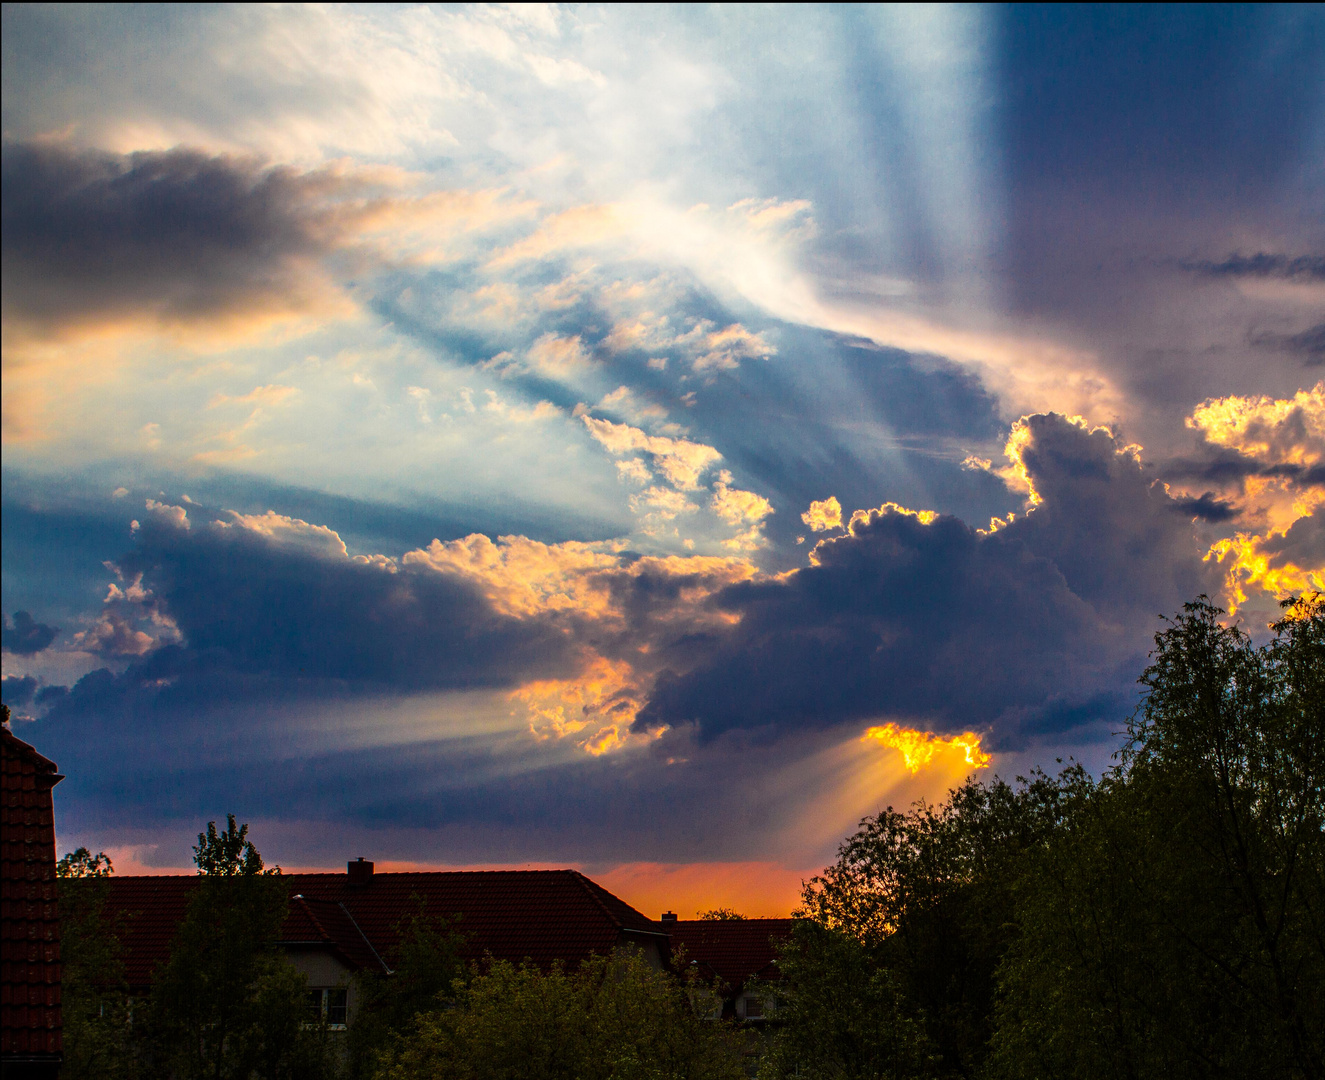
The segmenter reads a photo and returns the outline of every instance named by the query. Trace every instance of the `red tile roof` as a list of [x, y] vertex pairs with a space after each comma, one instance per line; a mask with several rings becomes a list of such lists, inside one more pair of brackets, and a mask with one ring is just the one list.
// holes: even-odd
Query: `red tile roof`
[[[577, 871], [570, 870], [378, 873], [363, 885], [351, 884], [345, 874], [284, 874], [293, 900], [281, 937], [286, 942], [318, 943], [340, 953], [353, 967], [371, 966], [373, 951], [388, 962], [397, 940], [396, 925], [419, 909], [420, 898], [427, 916], [460, 917], [457, 928], [466, 938], [462, 954], [477, 960], [488, 954], [515, 962], [527, 958], [545, 968], [558, 959], [572, 967], [593, 953], [607, 954], [624, 940], [653, 940], [665, 944], [665, 929]], [[167, 958], [172, 938], [199, 878], [195, 876], [111, 877], [106, 913], [111, 919], [127, 915], [125, 975], [130, 986], [147, 986], [155, 966]], [[367, 946], [355, 942], [357, 930]]]
[[52, 787], [61, 780], [56, 765], [4, 727], [0, 727], [0, 966], [0, 1053], [7, 1057], [42, 1057], [61, 1053], [59, 926], [56, 887]]
[[282, 944], [287, 947], [315, 947], [329, 949], [354, 970], [368, 968], [387, 971], [387, 966], [342, 903], [338, 901], [318, 899], [296, 893], [291, 896], [289, 911], [282, 930]]
[[744, 919], [740, 920], [680, 920], [663, 924], [670, 936], [673, 953], [684, 946], [686, 963], [697, 962], [705, 979], [717, 978], [735, 995], [750, 978], [773, 979], [779, 977], [774, 961], [777, 955], [776, 942], [789, 937], [794, 921], [790, 919]]

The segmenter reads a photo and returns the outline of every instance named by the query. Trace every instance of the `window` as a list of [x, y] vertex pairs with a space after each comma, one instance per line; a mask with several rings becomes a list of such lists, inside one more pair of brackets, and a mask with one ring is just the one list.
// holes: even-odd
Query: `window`
[[338, 1029], [347, 1026], [347, 990], [341, 986], [328, 988], [309, 988], [307, 999], [308, 1010], [313, 1023], [325, 1021], [329, 1027]]
[[746, 997], [744, 1000], [746, 1019], [760, 1019], [764, 1018], [763, 1002], [760, 998], [754, 997]]

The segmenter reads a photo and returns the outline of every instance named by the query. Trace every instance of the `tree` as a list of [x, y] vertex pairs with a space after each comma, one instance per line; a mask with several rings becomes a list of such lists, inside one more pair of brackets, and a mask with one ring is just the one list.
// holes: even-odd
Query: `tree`
[[391, 967], [390, 973], [361, 972], [358, 978], [360, 1004], [348, 1042], [349, 1069], [352, 1077], [371, 1076], [380, 1057], [389, 1051], [411, 1028], [416, 1016], [452, 1002], [466, 971], [459, 955], [465, 937], [456, 928], [459, 918], [429, 917], [423, 896], [414, 895], [416, 910], [400, 920], [394, 928], [398, 942], [385, 958]]
[[748, 918], [730, 908], [719, 907], [705, 911], [698, 914], [698, 919], [702, 921], [744, 921]]
[[422, 1076], [451, 1080], [737, 1080], [743, 1075], [739, 1042], [727, 1024], [702, 1017], [708, 1000], [695, 1004], [685, 983], [669, 972], [654, 970], [638, 952], [624, 950], [609, 957], [592, 957], [572, 974], [557, 966], [546, 972], [533, 965], [493, 961], [485, 973], [474, 973], [451, 1006], [419, 1015], [413, 1030], [380, 1065], [379, 1080], [410, 1080]]
[[[843, 1077], [971, 1076], [981, 1067], [990, 1037], [997, 968], [1015, 932], [1013, 889], [1025, 850], [1054, 832], [1074, 794], [1090, 790], [1090, 779], [1079, 766], [1071, 766], [1054, 779], [1038, 772], [1015, 788], [998, 778], [985, 786], [970, 778], [937, 807], [921, 802], [905, 814], [890, 808], [862, 822], [859, 830], [840, 847], [838, 861], [805, 885], [800, 924], [780, 958], [787, 1008], [782, 1009], [768, 1069]], [[848, 1019], [829, 1020], [854, 997], [869, 1003]]]
[[1203, 596], [1157, 635], [1141, 708], [1131, 722], [1120, 765], [1067, 819], [1067, 826], [1031, 859], [1018, 892], [1019, 936], [1004, 965], [992, 1072], [1009, 1077], [1321, 1077], [1325, 1050], [1325, 616], [1320, 597], [1289, 601], [1269, 643], [1259, 648]]
[[120, 942], [122, 928], [109, 924], [105, 916], [109, 877], [113, 874], [113, 864], [105, 853], [92, 854], [82, 846], [59, 859], [56, 870], [59, 890], [62, 974], [61, 997], [64, 1053], [61, 1076], [69, 1080], [125, 1080], [138, 1074], [138, 1058]]
[[808, 1080], [888, 1080], [935, 1075], [937, 1063], [935, 1049], [912, 1002], [908, 1001], [895, 974], [858, 937], [815, 920], [803, 919], [794, 924], [790, 940], [781, 948], [778, 963], [781, 979], [763, 987], [766, 997], [777, 1001], [775, 1032], [759, 1073], [766, 1080], [800, 1076]]
[[280, 956], [275, 946], [288, 904], [287, 888], [278, 868], [264, 869], [262, 858], [247, 836], [248, 825], [237, 826], [234, 815], [227, 815], [227, 828], [219, 834], [211, 821], [194, 849], [200, 880], [173, 943], [170, 957], [153, 982], [151, 1025], [162, 1071], [181, 1080], [226, 1080], [320, 1078], [333, 1071], [335, 1064], [323, 1025], [311, 1023], [306, 1004], [307, 980]]

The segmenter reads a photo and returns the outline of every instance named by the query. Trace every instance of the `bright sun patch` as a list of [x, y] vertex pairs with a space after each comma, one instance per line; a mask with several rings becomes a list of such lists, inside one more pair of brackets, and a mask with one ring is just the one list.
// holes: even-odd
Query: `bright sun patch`
[[980, 736], [972, 731], [945, 737], [926, 732], [902, 727], [891, 722], [884, 725], [870, 727], [862, 737], [862, 741], [876, 741], [902, 753], [907, 769], [914, 774], [932, 762], [936, 754], [946, 749], [959, 750], [964, 754], [966, 762], [976, 768], [988, 767], [993, 757], [982, 749]]

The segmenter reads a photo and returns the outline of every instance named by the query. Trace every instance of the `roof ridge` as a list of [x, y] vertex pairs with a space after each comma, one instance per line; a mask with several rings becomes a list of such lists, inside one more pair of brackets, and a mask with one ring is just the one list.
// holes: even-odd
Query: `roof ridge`
[[313, 924], [317, 931], [321, 933], [323, 940], [335, 943], [334, 937], [316, 916], [306, 897], [301, 894], [297, 894], [291, 897], [291, 901], [299, 901], [305, 913]]
[[58, 773], [58, 767], [56, 763], [43, 755], [32, 745], [19, 738], [6, 726], [0, 725], [0, 732], [4, 733], [0, 740], [5, 744], [9, 744], [9, 749], [29, 759], [34, 766], [43, 771]]
[[346, 906], [343, 901], [335, 901], [362, 939], [385, 973], [389, 975], [394, 973], [381, 956]]
[[570, 869], [559, 872], [570, 874], [574, 880], [578, 881], [594, 902], [617, 928], [618, 930], [627, 929], [620, 920], [608, 907], [592, 886], [596, 884], [584, 874], [574, 869]]

